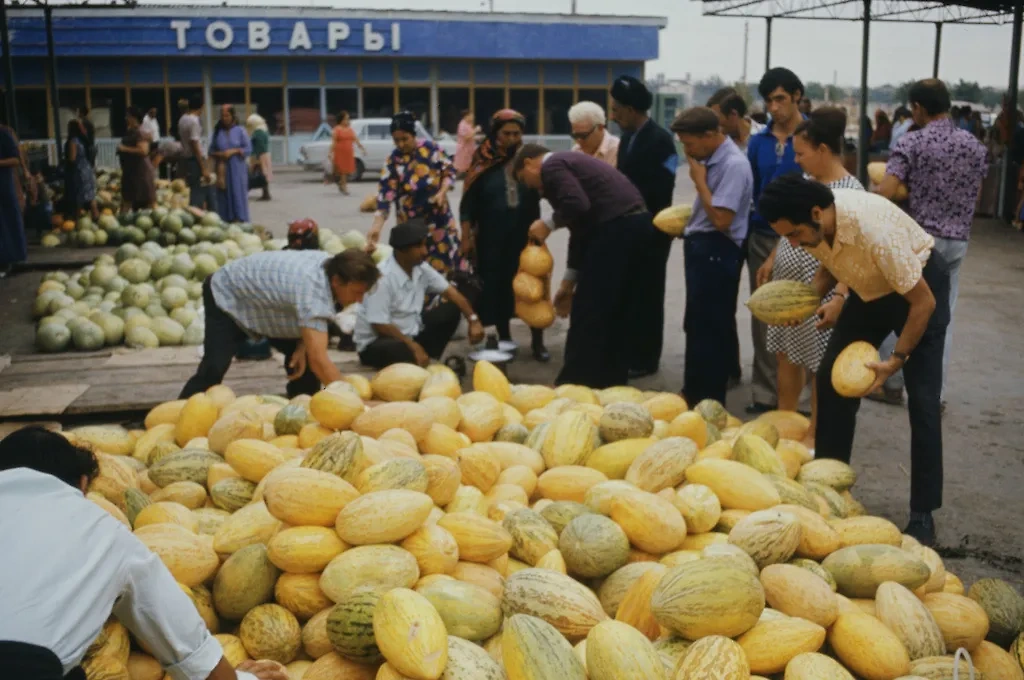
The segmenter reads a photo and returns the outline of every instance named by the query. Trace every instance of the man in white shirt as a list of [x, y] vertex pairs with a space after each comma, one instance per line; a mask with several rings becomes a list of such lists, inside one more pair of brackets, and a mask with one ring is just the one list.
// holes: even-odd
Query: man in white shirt
[[99, 469], [92, 452], [75, 446], [61, 435], [30, 426], [9, 435], [0, 442], [0, 542], [6, 554], [0, 565], [0, 643], [4, 651], [0, 676], [22, 680], [58, 680], [74, 672], [77, 677], [85, 677], [78, 666], [111, 613], [141, 642], [145, 644], [173, 680], [287, 680], [286, 670], [274, 661], [248, 662], [235, 671], [225, 658], [219, 642], [210, 634], [198, 612], [159, 558], [109, 513], [82, 496]]
[[606, 130], [606, 115], [604, 109], [599, 105], [590, 101], [582, 101], [572, 106], [567, 113], [571, 126], [574, 142], [573, 151], [581, 151], [606, 162], [613, 167], [617, 167], [617, 159], [620, 139]]
[[[380, 278], [375, 288], [366, 295], [358, 311], [353, 338], [362, 363], [379, 369], [395, 363], [413, 363], [425, 367], [432, 359], [439, 359], [458, 326], [460, 313], [469, 321], [469, 339], [471, 343], [481, 342], [484, 335], [482, 326], [468, 299], [442, 275], [426, 262], [427, 254], [426, 241], [430, 230], [420, 217], [395, 226], [391, 231], [389, 245], [394, 249], [392, 257], [380, 265]], [[446, 301], [424, 311], [424, 301], [429, 297], [442, 296]]]
[[152, 107], [146, 113], [140, 125], [140, 130], [149, 140], [152, 146], [160, 141], [160, 133], [158, 119], [158, 113], [156, 108]]

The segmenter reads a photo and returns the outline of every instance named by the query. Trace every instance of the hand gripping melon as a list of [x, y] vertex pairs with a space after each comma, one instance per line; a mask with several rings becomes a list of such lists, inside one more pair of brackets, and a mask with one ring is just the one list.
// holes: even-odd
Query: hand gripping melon
[[590, 680], [619, 680], [623, 678], [643, 678], [647, 680], [665, 680], [667, 676], [666, 670], [657, 652], [646, 637], [630, 625], [616, 621], [604, 621], [595, 626], [587, 636], [586, 655], [586, 668]]
[[776, 564], [765, 567], [760, 574], [760, 580], [764, 590], [767, 603], [774, 609], [789, 616], [802, 618], [825, 628], [830, 627], [839, 614], [837, 598], [828, 583], [809, 570], [790, 564]]
[[765, 606], [765, 593], [758, 579], [745, 570], [716, 560], [701, 560], [687, 563], [670, 569], [654, 591], [651, 601], [652, 611], [660, 624], [687, 639], [696, 639], [709, 635], [737, 636], [749, 630], [757, 621]]
[[877, 350], [872, 344], [862, 341], [856, 341], [849, 345], [840, 352], [833, 365], [831, 375], [832, 386], [839, 395], [850, 398], [859, 398], [864, 397], [875, 381], [876, 375], [874, 369], [867, 368], [866, 364], [881, 361]]
[[791, 660], [785, 670], [784, 680], [854, 680], [853, 676], [835, 660], [823, 654], [811, 652], [801, 654]]
[[1005, 648], [1009, 646], [1021, 631], [1024, 620], [1024, 598], [1008, 583], [1000, 579], [984, 578], [974, 583], [968, 591], [968, 597], [981, 605], [988, 615], [990, 625], [987, 639]]
[[335, 527], [339, 536], [346, 542], [352, 545], [382, 544], [403, 540], [422, 526], [434, 505], [432, 499], [424, 493], [403, 489], [370, 492], [349, 502], [336, 515]]
[[506, 675], [500, 664], [490, 657], [484, 649], [478, 645], [453, 635], [449, 634], [448, 639], [448, 663], [440, 680], [506, 680]]
[[655, 227], [664, 233], [675, 238], [681, 237], [689, 221], [692, 214], [692, 204], [679, 204], [665, 208], [658, 212], [653, 219], [653, 223]]
[[753, 316], [764, 323], [774, 325], [783, 325], [802, 322], [811, 317], [821, 305], [821, 300], [813, 286], [799, 281], [787, 280], [776, 280], [759, 286], [746, 303]]
[[543, 569], [528, 568], [517, 572], [507, 579], [501, 606], [506, 616], [517, 614], [530, 614], [550, 623], [571, 641], [577, 641], [586, 636], [594, 625], [608, 618], [595, 594], [585, 586], [570, 577]]
[[902, 549], [886, 545], [859, 545], [840, 549], [827, 557], [821, 564], [834, 576], [840, 593], [848, 597], [863, 598], [873, 598], [879, 585], [886, 581], [893, 581], [912, 589], [916, 589], [928, 581], [931, 573], [926, 564]]
[[773, 509], [755, 512], [739, 521], [729, 534], [729, 542], [742, 548], [754, 559], [759, 568], [788, 561], [793, 555], [799, 544], [801, 533], [801, 526], [797, 518], [789, 513]]
[[565, 560], [567, 570], [574, 575], [585, 578], [600, 578], [608, 575], [625, 565], [629, 558], [630, 543], [626, 533], [616, 522], [601, 515], [591, 514], [582, 514], [569, 522], [557, 538], [557, 546]]
[[908, 653], [897, 635], [875, 617], [860, 613], [842, 613], [837, 619], [829, 631], [828, 640], [834, 653], [844, 665], [865, 680], [891, 680], [910, 673], [911, 667]]
[[706, 678], [710, 679], [717, 677], [744, 680], [750, 677], [750, 667], [742, 647], [736, 642], [726, 637], [718, 635], [710, 635], [696, 641], [679, 660], [675, 668], [675, 678]]
[[515, 298], [525, 302], [534, 303], [543, 299], [545, 295], [545, 284], [542, 278], [533, 275], [524, 271], [521, 271], [514, 277], [512, 285]]
[[447, 634], [443, 620], [428, 600], [414, 591], [397, 587], [381, 596], [373, 615], [373, 630], [380, 652], [395, 669], [414, 680], [439, 680], [447, 663]]
[[301, 645], [301, 629], [295, 616], [283, 607], [275, 604], [265, 604], [256, 607], [248, 612], [242, 620], [239, 630], [239, 637], [251, 658], [266, 659], [285, 664], [294, 660]]
[[587, 680], [587, 673], [569, 642], [550, 624], [537, 617], [521, 614], [514, 614], [507, 620], [501, 640], [501, 655], [508, 680]]
[[237, 551], [228, 558], [219, 569], [212, 588], [214, 606], [219, 616], [228, 620], [239, 621], [254, 607], [272, 601], [275, 583], [280, 575], [280, 570], [270, 561], [267, 547], [262, 544], [253, 544]]

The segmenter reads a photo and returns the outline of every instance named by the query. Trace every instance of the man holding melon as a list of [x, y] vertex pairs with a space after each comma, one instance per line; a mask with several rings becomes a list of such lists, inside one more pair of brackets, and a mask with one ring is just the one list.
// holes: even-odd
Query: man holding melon
[[757, 209], [778, 235], [805, 249], [821, 263], [813, 284], [822, 297], [838, 283], [846, 284], [851, 291], [840, 311], [832, 304], [818, 310], [825, 324], [835, 326], [817, 374], [818, 418], [815, 446], [816, 457], [850, 461], [860, 397], [840, 396], [835, 383], [843, 381], [845, 367], [836, 361], [844, 347], [861, 340], [877, 348], [891, 331], [898, 334], [897, 345], [890, 358], [863, 364], [875, 374], [873, 384], [866, 386], [860, 398], [879, 387], [901, 367], [906, 375], [911, 433], [911, 474], [910, 521], [903, 532], [930, 546], [936, 540], [932, 512], [942, 504], [942, 442], [940, 401], [944, 339], [950, 316], [949, 303], [950, 275], [948, 262], [935, 247], [935, 239], [901, 209], [881, 196], [851, 189], [833, 189], [793, 173], [774, 180], [763, 190]]

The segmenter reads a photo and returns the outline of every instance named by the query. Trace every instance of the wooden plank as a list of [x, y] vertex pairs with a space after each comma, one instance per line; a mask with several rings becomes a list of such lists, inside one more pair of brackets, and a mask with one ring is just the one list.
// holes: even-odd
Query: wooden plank
[[[65, 414], [76, 415], [130, 411], [147, 411], [160, 403], [175, 400], [184, 385], [184, 381], [169, 381], [134, 384], [130, 386], [105, 385], [93, 386], [66, 408]], [[276, 380], [268, 377], [240, 379], [226, 379], [224, 383], [240, 394], [266, 393], [283, 395], [285, 390], [285, 380], [279, 375]]]
[[83, 267], [92, 263], [100, 254], [108, 254], [113, 255], [116, 251], [116, 247], [99, 247], [80, 249], [60, 247], [50, 248], [39, 246], [29, 246], [28, 251], [28, 259], [15, 267], [17, 271], [70, 269]]
[[4, 355], [0, 356], [0, 373], [9, 366], [11, 365], [11, 355]]
[[50, 354], [39, 353], [16, 354], [11, 356], [11, 364], [37, 364], [41, 363], [50, 364], [61, 364], [61, 370], [67, 370], [67, 366], [72, 366], [77, 362], [85, 362], [92, 365], [97, 358], [107, 358], [113, 354], [113, 350], [109, 348], [99, 350], [87, 352], [67, 352]]
[[132, 350], [128, 348], [118, 348], [102, 365], [107, 369], [158, 366], [181, 365], [197, 366], [199, 362], [197, 348], [193, 346], [183, 347], [164, 347], [155, 349], [137, 350]]
[[35, 426], [40, 426], [46, 429], [54, 432], [58, 432], [62, 431], [62, 427], [61, 423], [54, 421], [19, 421], [17, 422], [0, 423], [0, 439], [4, 438], [9, 434], [26, 427]]
[[91, 387], [87, 384], [59, 384], [43, 386], [22, 387], [0, 393], [0, 417], [8, 417], [32, 415], [55, 415], [64, 413], [67, 407]]

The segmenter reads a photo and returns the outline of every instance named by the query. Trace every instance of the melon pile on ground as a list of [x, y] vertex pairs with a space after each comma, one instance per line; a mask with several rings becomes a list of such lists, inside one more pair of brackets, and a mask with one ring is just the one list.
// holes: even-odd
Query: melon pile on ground
[[[511, 385], [499, 370], [483, 361], [475, 366], [472, 391], [465, 394], [450, 369], [395, 365], [368, 379], [353, 375], [310, 397], [236, 396], [225, 386], [152, 409], [141, 431], [98, 425], [69, 431], [67, 437], [97, 449], [101, 473], [87, 494], [154, 550], [181, 585], [234, 665], [248, 658], [268, 658], [286, 664], [293, 680], [587, 680], [737, 680], [777, 678], [788, 680], [944, 680], [952, 677], [956, 649], [969, 650], [979, 679], [1021, 680], [1023, 597], [1005, 582], [986, 578], [966, 588], [934, 551], [905, 536], [889, 520], [868, 515], [851, 493], [857, 474], [845, 463], [813, 459], [800, 443], [808, 423], [799, 414], [774, 412], [744, 425], [710, 400], [690, 408], [678, 395], [621, 387], [598, 391], [576, 386]], [[160, 680], [163, 674], [153, 659], [112, 620], [86, 657], [89, 676]]]

